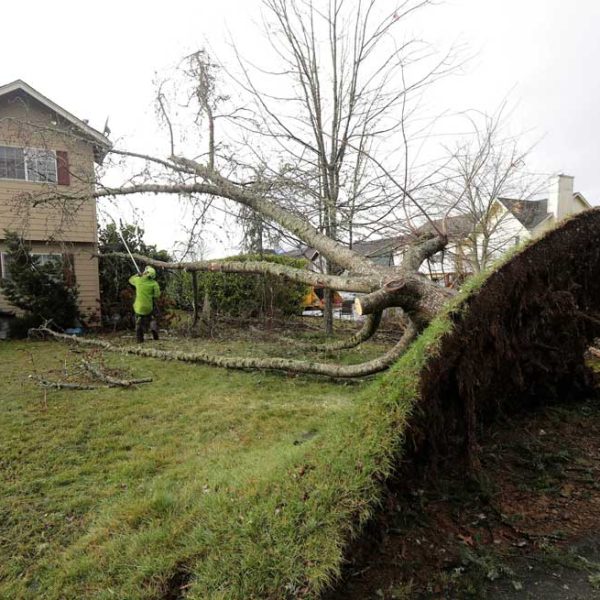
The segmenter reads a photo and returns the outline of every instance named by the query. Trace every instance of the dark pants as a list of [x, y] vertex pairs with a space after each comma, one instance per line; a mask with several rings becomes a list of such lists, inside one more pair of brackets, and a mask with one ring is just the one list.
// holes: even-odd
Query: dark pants
[[155, 318], [153, 314], [145, 315], [136, 315], [136, 337], [138, 343], [142, 343], [144, 340], [144, 334], [148, 328], [150, 329], [154, 340], [159, 340], [158, 326]]

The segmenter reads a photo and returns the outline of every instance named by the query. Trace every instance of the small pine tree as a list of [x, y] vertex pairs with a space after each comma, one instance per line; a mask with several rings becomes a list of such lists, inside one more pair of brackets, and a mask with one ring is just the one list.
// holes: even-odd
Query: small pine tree
[[73, 326], [80, 316], [77, 301], [78, 294], [76, 288], [68, 285], [62, 260], [60, 257], [41, 265], [38, 257], [32, 255], [23, 240], [15, 232], [6, 232], [5, 236], [8, 249], [8, 256], [10, 272], [10, 278], [3, 279], [0, 283], [4, 296], [12, 305], [21, 309], [27, 313], [25, 318], [31, 326], [45, 322], [50, 322], [59, 327], [64, 328]]

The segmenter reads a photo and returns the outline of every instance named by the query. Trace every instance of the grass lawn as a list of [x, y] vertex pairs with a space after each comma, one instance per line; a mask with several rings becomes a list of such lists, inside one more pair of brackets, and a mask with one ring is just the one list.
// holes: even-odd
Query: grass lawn
[[[47, 396], [26, 377], [34, 370], [57, 380], [66, 362], [69, 369], [81, 358], [62, 344], [51, 342], [2, 342], [0, 350], [0, 598], [237, 599], [315, 597], [340, 568], [342, 548], [352, 529], [367, 518], [399, 438], [393, 432], [405, 419], [409, 404], [396, 404], [393, 409], [361, 389], [379, 384], [341, 384], [315, 378], [227, 371], [215, 368], [106, 354], [106, 365], [136, 377], [151, 374], [155, 382], [131, 390], [49, 391]], [[265, 352], [259, 345], [218, 342], [213, 347], [220, 352]], [[365, 360], [379, 350], [366, 344], [351, 360]]]

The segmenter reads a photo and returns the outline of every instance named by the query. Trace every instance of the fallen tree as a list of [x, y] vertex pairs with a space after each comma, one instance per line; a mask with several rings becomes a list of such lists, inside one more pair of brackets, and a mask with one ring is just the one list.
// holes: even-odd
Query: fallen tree
[[[438, 165], [423, 166], [423, 172], [408, 173], [422, 147], [422, 122], [420, 117], [413, 156], [409, 141], [408, 118], [421, 102], [424, 89], [453, 70], [453, 50], [438, 55], [401, 31], [404, 23], [431, 3], [426, 0], [412, 0], [382, 7], [372, 0], [332, 1], [324, 11], [301, 1], [264, 0], [265, 34], [274, 44], [272, 61], [281, 63], [282, 69], [269, 66], [268, 72], [282, 74], [272, 89], [288, 89], [293, 97], [282, 99], [261, 91], [250, 75], [250, 65], [240, 60], [239, 78], [220, 68], [204, 49], [189, 55], [182, 63], [181, 80], [158, 87], [156, 108], [168, 136], [168, 149], [162, 157], [118, 147], [108, 149], [108, 160], [126, 162], [137, 173], [120, 186], [97, 186], [93, 196], [118, 200], [132, 195], [160, 195], [181, 198], [200, 209], [200, 222], [214, 201], [229, 211], [231, 206], [290, 239], [316, 249], [323, 264], [321, 273], [258, 261], [195, 261], [176, 263], [135, 257], [140, 262], [167, 269], [269, 274], [325, 288], [325, 330], [331, 334], [331, 294], [333, 290], [364, 293], [357, 301], [357, 313], [373, 316], [391, 307], [401, 307], [409, 323], [408, 330], [421, 331], [453, 294], [418, 273], [422, 262], [445, 247], [448, 240], [443, 222], [434, 220], [447, 212], [431, 193], [432, 180], [438, 181]], [[385, 231], [414, 235], [400, 265], [385, 266], [351, 249], [356, 237], [380, 236]], [[48, 189], [20, 196], [35, 206], [46, 203], [67, 207], [78, 206], [85, 199], [65, 189]], [[175, 106], [186, 107], [187, 125], [169, 111]], [[348, 344], [376, 331], [378, 319], [369, 319], [369, 328]], [[432, 231], [424, 238], [417, 235], [420, 224], [429, 223]], [[299, 363], [292, 366], [296, 372], [315, 372], [309, 362], [304, 371]], [[395, 149], [386, 143], [395, 136], [404, 141]], [[395, 354], [388, 354], [380, 363], [387, 365]], [[228, 78], [232, 90], [220, 89]], [[176, 93], [187, 95], [184, 102]]]
[[[263, 0], [266, 35], [273, 44], [273, 65], [260, 73], [276, 75], [277, 86], [263, 93], [250, 75], [250, 67], [237, 52], [241, 71], [238, 78], [219, 68], [204, 49], [189, 55], [183, 62], [184, 81], [175, 81], [170, 105], [164, 85], [157, 91], [157, 110], [168, 136], [168, 148], [162, 156], [121, 148], [107, 149], [109, 159], [125, 162], [138, 172], [122, 185], [95, 187], [94, 197], [118, 200], [134, 195], [181, 197], [200, 210], [200, 222], [214, 202], [228, 212], [231, 206], [290, 239], [314, 249], [322, 262], [322, 273], [261, 261], [197, 261], [167, 262], [136, 255], [136, 261], [164, 269], [269, 274], [325, 289], [325, 330], [331, 334], [331, 290], [358, 292], [355, 309], [359, 315], [377, 315], [389, 308], [401, 308], [408, 322], [407, 331], [423, 331], [454, 294], [418, 272], [423, 262], [443, 250], [449, 243], [446, 217], [455, 212], [471, 183], [486, 178], [485, 157], [494, 153], [484, 151], [457, 191], [453, 185], [452, 203], [443, 197], [443, 177], [436, 161], [417, 169], [414, 165], [422, 149], [424, 127], [421, 121], [411, 140], [409, 116], [416, 111], [426, 87], [452, 71], [453, 51], [436, 56], [399, 30], [412, 14], [431, 4], [428, 0], [410, 0], [382, 7], [373, 0], [332, 1], [324, 11], [300, 1]], [[396, 252], [400, 264], [384, 265], [351, 249], [357, 238], [390, 234], [403, 237], [402, 257]], [[227, 368], [275, 368], [308, 373], [330, 373], [335, 366], [270, 359], [268, 363], [230, 358]], [[48, 202], [65, 206], [78, 206], [88, 197], [46, 187], [19, 197], [35, 206]], [[406, 345], [404, 341], [365, 369], [337, 366], [338, 372], [358, 377], [387, 367]], [[341, 346], [352, 347], [377, 331], [379, 318], [371, 318], [363, 330]], [[187, 124], [169, 112], [169, 106], [186, 107]], [[273, 96], [272, 89], [288, 89], [292, 98]], [[223, 91], [221, 79], [229, 77], [232, 90]], [[493, 195], [500, 198], [504, 189], [501, 185]], [[216, 129], [216, 123], [227, 122], [222, 131]]]
[[[431, 460], [455, 460], [458, 452], [475, 451], [482, 424], [501, 414], [507, 414], [554, 398], [567, 399], [588, 391], [591, 378], [583, 359], [587, 345], [599, 334], [595, 310], [600, 300], [600, 253], [596, 241], [600, 234], [600, 210], [580, 214], [529, 245], [486, 274], [473, 279], [430, 324], [389, 371], [351, 397], [352, 410], [341, 423], [324, 423], [314, 436], [296, 446], [286, 437], [276, 476], [261, 465], [252, 482], [250, 501], [241, 497], [230, 482], [214, 489], [215, 505], [224, 517], [213, 521], [206, 552], [180, 554], [160, 572], [166, 587], [182, 592], [182, 573], [188, 595], [202, 597], [225, 590], [231, 597], [318, 598], [335, 582], [348, 555], [349, 544], [382, 503], [384, 482], [416, 465], [431, 464]], [[82, 578], [78, 558], [88, 552], [110, 573], [116, 585], [123, 585], [122, 559], [114, 550], [114, 543], [124, 543], [111, 527], [99, 526], [73, 550], [64, 572], [70, 575], [67, 585], [83, 587], [91, 582]], [[232, 556], [241, 557], [218, 570], [205, 568], [210, 561], [222, 562], [222, 549], [213, 545], [214, 532], [230, 546]], [[207, 530], [204, 513], [196, 513], [179, 531], [204, 535]], [[109, 523], [125, 523], [122, 511], [112, 515]], [[276, 548], [284, 550], [268, 561], [261, 560]], [[261, 558], [251, 563], [243, 559], [249, 555]], [[247, 580], [249, 568], [260, 575]], [[240, 515], [253, 526], [240, 526]], [[197, 480], [199, 496], [205, 481]], [[128, 525], [139, 535], [138, 523]], [[315, 515], [324, 515], [315, 528]], [[136, 496], [128, 498], [132, 504], [140, 502]], [[174, 481], [181, 481], [177, 470]]]

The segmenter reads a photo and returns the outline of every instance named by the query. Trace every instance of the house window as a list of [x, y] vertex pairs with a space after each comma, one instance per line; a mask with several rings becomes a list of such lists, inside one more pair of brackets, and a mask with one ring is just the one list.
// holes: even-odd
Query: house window
[[22, 148], [8, 147], [0, 146], [0, 178], [17, 179], [26, 179], [25, 170], [24, 152]]
[[57, 275], [51, 275], [51, 279], [54, 281], [61, 281], [60, 271], [62, 270], [64, 276], [64, 269], [60, 268], [64, 266], [63, 258], [61, 254], [53, 254], [31, 253], [31, 255], [35, 262], [37, 268], [43, 267], [47, 265], [52, 265], [53, 271]]
[[[35, 259], [37, 267], [42, 267], [50, 263], [57, 265], [62, 265], [64, 261], [62, 254], [49, 254], [33, 253], [31, 254]], [[12, 279], [10, 271], [10, 255], [3, 251], [0, 255], [0, 278], [6, 280], [10, 280]]]
[[0, 178], [7, 179], [13, 179], [37, 182], [57, 182], [57, 168], [56, 153], [50, 150], [27, 148], [21, 148], [5, 146], [0, 146]]
[[11, 280], [10, 270], [9, 266], [10, 262], [9, 254], [1, 251], [0, 256], [0, 279], [7, 280]]
[[57, 179], [57, 166], [56, 155], [53, 151], [38, 149], [30, 149], [28, 148], [24, 150], [26, 175], [28, 181], [41, 182], [49, 182], [56, 183]]
[[32, 256], [36, 258], [38, 266], [42, 267], [50, 263], [56, 264], [57, 262], [62, 261], [62, 256], [59, 254], [44, 254], [32, 253]]

